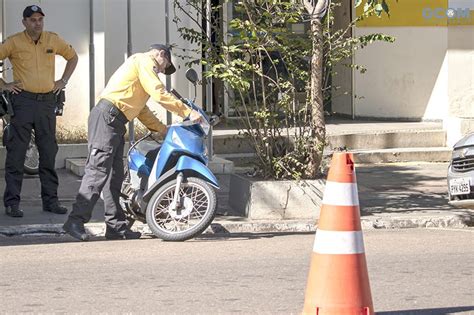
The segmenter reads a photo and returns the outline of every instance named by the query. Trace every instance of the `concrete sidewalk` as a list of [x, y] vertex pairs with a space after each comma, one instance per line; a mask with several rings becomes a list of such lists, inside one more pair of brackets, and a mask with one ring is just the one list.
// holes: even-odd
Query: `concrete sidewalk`
[[[409, 228], [420, 227], [465, 228], [474, 225], [474, 211], [454, 208], [447, 203], [446, 171], [447, 163], [402, 163], [404, 164], [357, 165], [357, 177], [363, 228]], [[40, 233], [62, 234], [62, 225], [68, 216], [42, 212], [39, 177], [26, 176], [24, 180], [21, 208], [26, 212], [24, 218], [11, 218], [0, 212], [0, 235], [11, 236]], [[209, 233], [295, 232], [310, 232], [315, 230], [315, 222], [302, 220], [258, 221], [245, 218], [225, 215], [232, 212], [228, 207], [229, 175], [219, 175], [219, 180], [223, 189], [218, 193], [219, 203], [218, 215], [209, 229]], [[70, 209], [80, 184], [81, 178], [61, 168], [58, 172], [60, 179], [59, 195], [62, 204]], [[101, 236], [104, 232], [103, 211], [103, 202], [99, 200], [90, 223], [86, 225], [90, 233]], [[133, 227], [149, 234], [147, 225], [137, 224]], [[0, 191], [4, 190], [4, 180], [0, 179]], [[0, 172], [1, 179], [4, 173]]]

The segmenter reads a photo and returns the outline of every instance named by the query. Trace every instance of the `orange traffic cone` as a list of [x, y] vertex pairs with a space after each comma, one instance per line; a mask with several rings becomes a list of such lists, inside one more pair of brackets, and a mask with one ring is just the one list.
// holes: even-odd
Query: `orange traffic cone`
[[353, 158], [351, 153], [334, 153], [331, 163], [323, 199], [319, 222], [314, 244], [305, 296], [303, 314], [373, 315], [374, 313], [367, 268], [360, 219], [358, 195]]

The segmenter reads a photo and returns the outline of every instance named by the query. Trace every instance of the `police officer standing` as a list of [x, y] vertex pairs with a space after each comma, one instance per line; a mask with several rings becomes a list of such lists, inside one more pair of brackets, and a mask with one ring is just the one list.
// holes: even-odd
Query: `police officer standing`
[[200, 118], [200, 114], [190, 109], [165, 90], [164, 86], [158, 76], [159, 72], [169, 75], [175, 72], [175, 68], [171, 61], [170, 49], [166, 45], [154, 44], [147, 52], [134, 54], [121, 65], [111, 77], [97, 104], [91, 111], [88, 124], [88, 143], [89, 153], [82, 182], [74, 204], [73, 209], [63, 227], [65, 231], [75, 238], [84, 241], [89, 239], [83, 225], [90, 220], [93, 209], [102, 190], [104, 199], [106, 230], [105, 237], [110, 240], [123, 239], [137, 239], [142, 235], [138, 232], [133, 232], [127, 227], [125, 214], [119, 203], [121, 186], [124, 179], [123, 165], [124, 145], [124, 135], [126, 131], [126, 124], [136, 116], [148, 129], [165, 134], [166, 128], [152, 112], [146, 104], [150, 96], [168, 110], [182, 117], [189, 117], [194, 120]]
[[[23, 217], [23, 211], [19, 208], [25, 156], [31, 137], [31, 132], [34, 128], [36, 143], [39, 154], [39, 173], [41, 185], [41, 193], [43, 210], [64, 215], [68, 210], [59, 204], [57, 195], [58, 179], [55, 169], [55, 159], [58, 148], [56, 141], [56, 95], [65, 87], [77, 64], [78, 58], [74, 49], [55, 33], [43, 31], [44, 23], [43, 19], [45, 15], [39, 6], [31, 5], [24, 9], [22, 22], [26, 30], [9, 37], [0, 45], [0, 61], [8, 57], [13, 67], [13, 82], [9, 83], [0, 80], [0, 88], [13, 93], [12, 99], [14, 112], [8, 133], [4, 135], [7, 152], [5, 167], [5, 174], [6, 186], [4, 196], [5, 213], [13, 217]], [[68, 61], [60, 81], [54, 81], [55, 69], [55, 55], [60, 55]]]

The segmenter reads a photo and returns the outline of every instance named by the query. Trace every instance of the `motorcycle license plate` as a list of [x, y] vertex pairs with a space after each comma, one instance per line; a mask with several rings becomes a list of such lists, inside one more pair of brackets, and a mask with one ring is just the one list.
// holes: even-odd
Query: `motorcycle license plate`
[[456, 179], [451, 179], [449, 182], [450, 190], [450, 194], [453, 195], [458, 195], [469, 194], [470, 192], [470, 179], [468, 178], [458, 178]]

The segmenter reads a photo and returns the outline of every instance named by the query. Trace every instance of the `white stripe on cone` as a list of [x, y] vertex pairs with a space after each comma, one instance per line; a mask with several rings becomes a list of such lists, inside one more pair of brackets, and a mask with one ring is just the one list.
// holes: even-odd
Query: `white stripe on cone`
[[330, 231], [322, 230], [318, 229], [316, 233], [314, 246], [313, 248], [313, 252], [321, 254], [359, 254], [365, 252], [364, 248], [363, 237], [362, 231]]
[[328, 205], [343, 206], [358, 206], [359, 204], [357, 185], [356, 183], [343, 183], [327, 181], [326, 183], [324, 195], [322, 203]]

